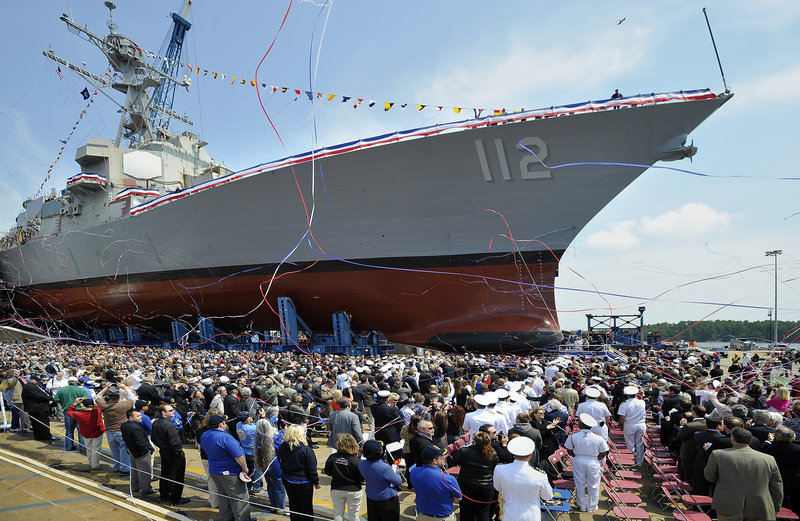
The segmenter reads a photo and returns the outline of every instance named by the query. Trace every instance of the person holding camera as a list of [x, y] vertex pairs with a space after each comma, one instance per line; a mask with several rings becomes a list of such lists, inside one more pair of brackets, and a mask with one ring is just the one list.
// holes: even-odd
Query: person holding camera
[[[130, 463], [128, 451], [120, 430], [122, 425], [127, 419], [126, 412], [135, 405], [133, 401], [128, 394], [131, 390], [123, 384], [119, 386], [109, 381], [97, 395], [95, 401], [102, 414], [107, 440], [111, 451], [113, 463], [112, 470], [126, 475], [130, 470]], [[120, 387], [126, 392], [123, 398]]]

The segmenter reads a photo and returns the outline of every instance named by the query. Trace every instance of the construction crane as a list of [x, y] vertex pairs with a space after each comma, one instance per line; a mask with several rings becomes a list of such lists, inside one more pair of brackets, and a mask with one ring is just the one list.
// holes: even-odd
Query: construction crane
[[[192, 4], [191, 0], [185, 0], [180, 15], [174, 13], [170, 14], [174, 22], [167, 49], [154, 58], [153, 66], [158, 67], [160, 63], [160, 70], [167, 76], [176, 78], [180, 67], [180, 61], [184, 39], [187, 32], [192, 26], [187, 20]], [[163, 77], [153, 97], [151, 109], [151, 116], [156, 130], [165, 131], [169, 126], [170, 117], [164, 115], [160, 108], [171, 112], [174, 99], [175, 91], [178, 84]]]

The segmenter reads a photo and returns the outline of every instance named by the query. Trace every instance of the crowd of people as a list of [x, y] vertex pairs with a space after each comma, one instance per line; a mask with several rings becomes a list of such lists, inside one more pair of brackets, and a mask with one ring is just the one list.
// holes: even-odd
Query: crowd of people
[[[553, 504], [553, 484], [560, 476], [552, 457], [563, 448], [572, 457], [575, 507], [586, 512], [597, 510], [611, 428], [620, 428], [636, 465], [645, 465], [644, 439], [649, 419], [659, 425], [657, 436], [675, 457], [681, 478], [699, 494], [713, 495], [719, 517], [753, 510], [771, 520], [782, 505], [800, 512], [800, 445], [793, 443], [800, 426], [800, 403], [793, 403], [788, 387], [771, 384], [763, 368], [783, 360], [740, 360], [725, 371], [717, 358], [652, 350], [631, 352], [627, 359], [567, 356], [553, 353], [527, 357], [497, 355], [388, 355], [381, 357], [321, 356], [303, 353], [188, 351], [47, 343], [3, 346], [1, 391], [11, 415], [11, 431], [32, 432], [35, 439], [86, 453], [89, 472], [116, 472], [130, 475], [130, 492], [137, 496], [156, 496], [162, 503], [181, 507], [190, 501], [184, 494], [187, 445], [199, 448], [211, 507], [218, 508], [221, 520], [250, 520], [252, 494], [265, 494], [273, 511], [290, 515], [293, 521], [310, 521], [321, 472], [328, 476], [335, 520], [356, 521], [365, 495], [369, 521], [398, 521], [400, 514], [399, 493], [413, 491], [418, 519], [477, 521], [538, 521], [541, 505]], [[750, 471], [763, 478], [763, 486], [744, 486], [752, 480], [741, 474], [736, 458], [747, 458]], [[313, 437], [324, 437], [329, 456], [319, 462]], [[65, 435], [61, 441], [51, 434], [49, 421], [64, 421]], [[151, 488], [155, 450], [160, 464], [158, 490]], [[110, 450], [110, 458], [99, 453], [104, 433]]]

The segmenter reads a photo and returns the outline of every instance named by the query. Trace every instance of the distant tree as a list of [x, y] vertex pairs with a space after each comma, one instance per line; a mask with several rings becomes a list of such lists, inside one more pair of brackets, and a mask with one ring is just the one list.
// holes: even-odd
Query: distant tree
[[[704, 342], [717, 341], [727, 341], [733, 338], [740, 338], [761, 339], [767, 341], [772, 339], [774, 324], [768, 320], [758, 321], [710, 320], [697, 322], [693, 321], [681, 321], [673, 323], [654, 323], [645, 325], [645, 332], [660, 331], [662, 340], [680, 340]], [[787, 343], [800, 340], [800, 324], [787, 321], [778, 321], [778, 340]]]

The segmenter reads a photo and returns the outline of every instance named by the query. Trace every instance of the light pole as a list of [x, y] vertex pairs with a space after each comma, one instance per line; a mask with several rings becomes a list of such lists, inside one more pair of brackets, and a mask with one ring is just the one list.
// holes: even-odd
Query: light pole
[[778, 317], [777, 313], [778, 309], [778, 299], [777, 292], [778, 288], [777, 267], [777, 259], [778, 255], [782, 254], [782, 250], [774, 250], [765, 252], [765, 256], [774, 256], [774, 293], [775, 297], [774, 312], [774, 328], [773, 347], [777, 346], [778, 334]]

